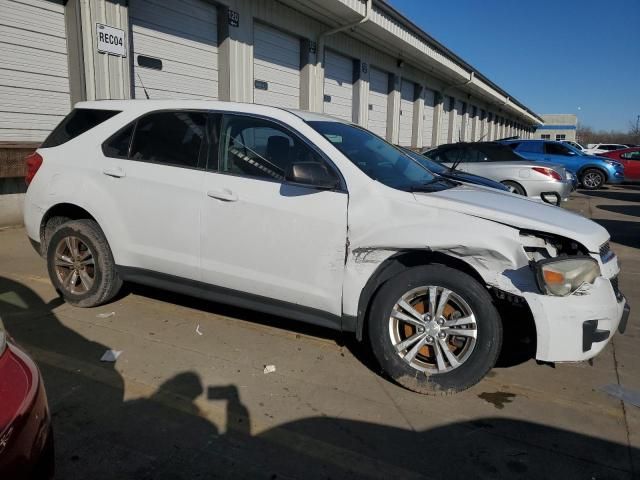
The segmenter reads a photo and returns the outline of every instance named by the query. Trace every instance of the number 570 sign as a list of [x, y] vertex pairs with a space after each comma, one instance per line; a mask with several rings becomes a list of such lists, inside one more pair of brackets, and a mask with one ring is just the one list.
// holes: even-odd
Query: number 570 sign
[[125, 57], [127, 56], [127, 51], [125, 39], [125, 31], [102, 24], [96, 24], [97, 51], [101, 53], [105, 53]]

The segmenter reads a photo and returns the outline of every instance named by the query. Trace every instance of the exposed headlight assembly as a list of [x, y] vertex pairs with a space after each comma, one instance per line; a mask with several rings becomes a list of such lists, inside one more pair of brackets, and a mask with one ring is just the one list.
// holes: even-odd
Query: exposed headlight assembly
[[592, 284], [600, 274], [600, 268], [598, 262], [593, 258], [586, 256], [574, 257], [556, 258], [540, 261], [535, 263], [537, 281], [540, 288], [546, 294], [557, 296], [567, 296], [574, 292], [584, 284]]

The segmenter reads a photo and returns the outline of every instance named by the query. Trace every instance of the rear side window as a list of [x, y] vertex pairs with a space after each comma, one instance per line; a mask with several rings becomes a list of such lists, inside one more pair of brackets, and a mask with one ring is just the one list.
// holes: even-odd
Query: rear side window
[[543, 153], [542, 149], [543, 145], [542, 142], [521, 142], [515, 150], [519, 152], [538, 153]]
[[111, 137], [103, 145], [103, 152], [106, 156], [190, 168], [204, 168], [204, 160], [206, 156], [206, 140], [207, 112], [169, 111], [147, 114]]
[[75, 138], [121, 112], [113, 110], [91, 109], [74, 109], [68, 114], [46, 139], [41, 146], [41, 148], [47, 148], [59, 146]]

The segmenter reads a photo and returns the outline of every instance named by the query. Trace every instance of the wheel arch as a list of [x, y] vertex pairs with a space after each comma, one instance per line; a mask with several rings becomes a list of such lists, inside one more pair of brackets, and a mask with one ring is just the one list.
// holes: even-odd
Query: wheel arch
[[435, 264], [442, 264], [466, 273], [483, 285], [487, 284], [479, 273], [470, 265], [464, 261], [444, 253], [428, 250], [403, 250], [396, 253], [381, 263], [370, 277], [361, 292], [358, 303], [358, 309], [355, 329], [356, 337], [360, 342], [364, 337], [366, 321], [373, 298], [383, 284], [408, 268], [424, 265]]
[[[43, 216], [40, 223], [39, 236], [41, 245], [40, 250], [42, 256], [46, 253], [47, 243], [54, 229], [63, 222], [70, 220], [89, 219], [95, 221], [100, 227], [100, 224], [95, 216], [85, 208], [72, 203], [62, 202], [50, 207]], [[60, 218], [62, 221], [51, 222], [53, 218]]]
[[529, 194], [527, 190], [522, 183], [516, 180], [509, 178], [508, 179], [502, 180], [499, 182], [504, 185], [509, 183], [514, 184], [521, 188], [524, 193], [524, 196], [528, 198]]
[[586, 170], [594, 169], [599, 171], [603, 174], [605, 178], [605, 182], [608, 181], [610, 176], [607, 170], [603, 167], [598, 165], [588, 164], [586, 165], [581, 167], [577, 172], [578, 180], [580, 180], [580, 178]]

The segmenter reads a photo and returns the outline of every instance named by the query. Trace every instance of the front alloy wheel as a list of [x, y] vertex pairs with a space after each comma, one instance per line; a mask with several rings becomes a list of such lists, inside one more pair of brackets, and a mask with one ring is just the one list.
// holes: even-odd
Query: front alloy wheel
[[581, 179], [582, 186], [586, 189], [591, 190], [595, 190], [601, 188], [605, 181], [606, 180], [603, 173], [597, 170], [593, 169], [588, 169], [583, 175]]
[[478, 331], [475, 317], [469, 305], [457, 294], [446, 288], [438, 286], [427, 286], [413, 289], [402, 296], [392, 309], [389, 319], [389, 334], [391, 341], [399, 356], [409, 365], [417, 370], [432, 374], [449, 372], [459, 367], [466, 362], [475, 348]]
[[420, 393], [437, 394], [450, 394], [464, 390], [479, 382], [495, 364], [502, 345], [502, 321], [485, 286], [473, 277], [461, 271], [444, 265], [435, 264], [410, 268], [385, 282], [377, 292], [370, 307], [367, 322], [369, 339], [374, 355], [385, 373], [400, 385]]

